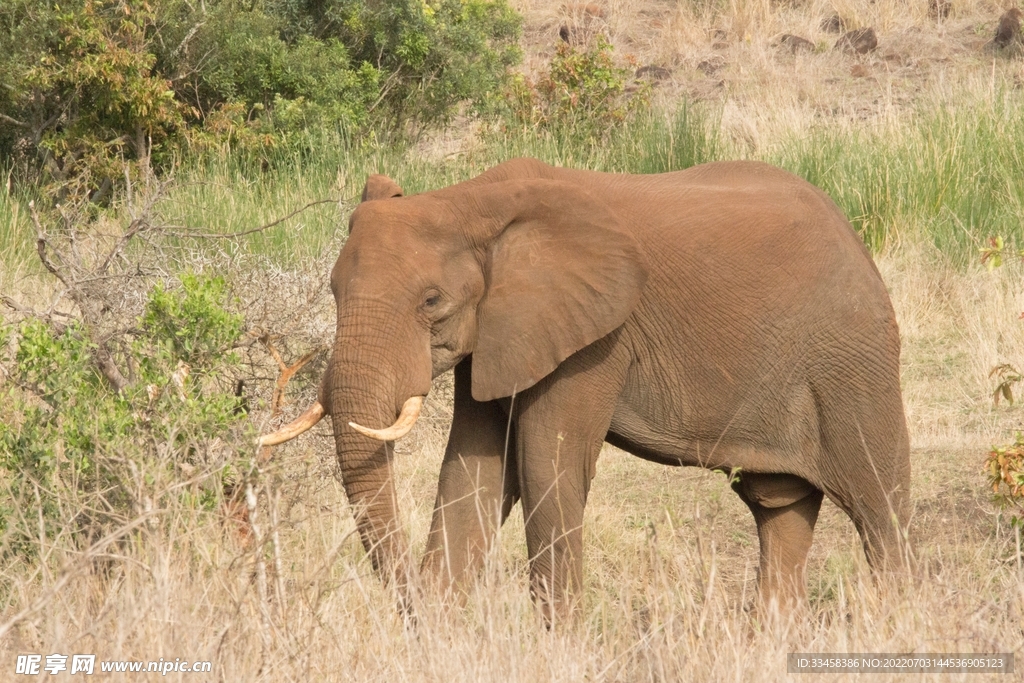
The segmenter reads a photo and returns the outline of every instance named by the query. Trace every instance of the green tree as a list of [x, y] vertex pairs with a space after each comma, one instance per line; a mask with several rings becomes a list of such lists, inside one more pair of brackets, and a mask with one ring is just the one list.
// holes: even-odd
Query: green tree
[[156, 59], [149, 47], [157, 29], [156, 16], [147, 3], [112, 2], [108, 0], [72, 0], [61, 4], [24, 0], [9, 0], [0, 9], [0, 40], [6, 47], [0, 51], [0, 118], [6, 125], [0, 128], [0, 155], [18, 157], [36, 167], [42, 168], [67, 191], [67, 183], [79, 184], [77, 189], [96, 192], [123, 173], [123, 160], [147, 159], [181, 128], [183, 110], [168, 78], [154, 69]]
[[223, 143], [265, 145], [287, 144], [290, 135], [315, 126], [340, 126], [351, 131], [382, 126], [391, 131], [406, 131], [446, 122], [465, 101], [479, 107], [506, 81], [509, 67], [518, 60], [519, 16], [502, 0], [206, 0], [198, 3], [187, 0], [6, 0], [0, 8], [0, 146], [0, 156], [57, 184], [59, 193], [90, 191], [98, 199], [123, 175], [125, 163], [166, 167], [181, 150]]

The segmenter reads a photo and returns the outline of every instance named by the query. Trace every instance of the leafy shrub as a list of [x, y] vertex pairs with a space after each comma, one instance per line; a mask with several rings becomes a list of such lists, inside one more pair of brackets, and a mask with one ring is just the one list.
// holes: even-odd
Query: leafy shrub
[[185, 144], [200, 149], [226, 144], [263, 148], [288, 144], [291, 137], [311, 126], [339, 126], [350, 130], [382, 125], [397, 131], [446, 121], [465, 100], [478, 106], [506, 80], [508, 67], [519, 60], [517, 41], [522, 19], [502, 0], [267, 0], [255, 3], [236, 0], [126, 2], [122, 0], [68, 0], [59, 4], [32, 0], [10, 0], [0, 4], [0, 67], [5, 87], [0, 90], [0, 155], [18, 159], [24, 171], [40, 172], [61, 191], [103, 193], [123, 176], [125, 161], [168, 167]]
[[649, 102], [649, 88], [644, 84], [637, 84], [631, 90], [632, 70], [615, 64], [612, 46], [599, 34], [593, 42], [582, 48], [565, 43], [559, 45], [547, 71], [541, 75], [535, 83], [523, 76], [517, 76], [512, 83], [507, 96], [506, 116], [515, 126], [574, 132], [587, 137], [602, 137], [609, 131], [632, 119], [639, 112], [645, 110]]
[[230, 313], [223, 307], [229, 296], [225, 280], [220, 277], [203, 277], [193, 274], [186, 274], [181, 277], [181, 291], [167, 291], [159, 283], [152, 289], [141, 323], [148, 342], [160, 346], [168, 359], [199, 367], [213, 367], [225, 360], [235, 360], [226, 352], [242, 333], [243, 316]]
[[989, 377], [997, 379], [998, 383], [993, 393], [993, 398], [994, 404], [998, 406], [1001, 398], [1006, 400], [1008, 404], [1013, 405], [1014, 401], [1013, 391], [1013, 387], [1024, 380], [1024, 376], [1017, 367], [1009, 363], [1003, 363], [994, 367], [989, 373]]
[[[110, 526], [152, 508], [158, 487], [176, 479], [180, 468], [203, 470], [202, 482], [179, 493], [193, 500], [196, 506], [209, 508], [222, 494], [217, 479], [232, 463], [230, 444], [242, 434], [242, 414], [227, 377], [235, 361], [229, 350], [242, 333], [241, 317], [224, 310], [229, 301], [223, 278], [183, 276], [181, 290], [168, 291], [158, 286], [152, 290], [127, 364], [135, 369], [136, 381], [117, 393], [95, 368], [89, 342], [76, 323], [57, 331], [38, 319], [28, 318], [15, 331], [5, 325], [2, 335], [17, 340], [8, 384], [0, 386], [0, 397], [7, 409], [0, 416], [0, 480], [9, 491], [0, 507], [0, 522], [8, 551], [28, 552], [42, 536], [53, 539], [70, 529], [74, 537], [94, 538]], [[25, 521], [22, 508], [40, 509], [38, 524], [34, 511]]]
[[151, 37], [158, 28], [155, 13], [145, 4], [116, 3], [102, 0], [72, 0], [66, 4], [40, 3], [35, 0], [11, 0], [0, 7], [0, 72], [4, 74], [4, 86], [0, 91], [0, 156], [13, 155], [42, 169], [65, 190], [98, 191], [103, 180], [123, 176], [123, 160], [148, 157], [153, 147], [159, 154], [183, 124], [183, 106], [176, 98], [169, 75], [154, 70], [155, 58], [149, 48]]
[[985, 462], [985, 471], [988, 482], [992, 488], [996, 504], [1012, 509], [1011, 519], [1014, 526], [1020, 526], [1024, 515], [1024, 434], [1018, 433], [1012, 445], [991, 448]]
[[384, 116], [393, 128], [411, 122], [421, 125], [447, 120], [461, 102], [468, 101], [478, 108], [483, 106], [488, 96], [502, 88], [508, 76], [508, 68], [520, 60], [518, 41], [521, 29], [521, 19], [504, 0], [395, 0], [385, 3], [362, 0], [271, 0], [267, 8], [286, 22], [286, 38], [293, 40], [302, 35], [313, 35], [319, 40], [336, 40], [348, 48], [352, 63], [375, 70], [380, 86], [376, 96], [379, 101], [375, 113]]

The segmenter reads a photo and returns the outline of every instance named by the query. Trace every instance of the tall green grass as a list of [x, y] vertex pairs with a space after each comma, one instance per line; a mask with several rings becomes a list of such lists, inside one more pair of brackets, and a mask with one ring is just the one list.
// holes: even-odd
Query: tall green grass
[[[234, 152], [213, 153], [189, 160], [177, 170], [177, 182], [159, 208], [161, 222], [219, 234], [236, 233], [265, 225], [315, 200], [334, 199], [339, 203], [317, 205], [270, 229], [243, 238], [191, 244], [195, 249], [255, 253], [285, 266], [294, 266], [337, 246], [346, 233], [346, 220], [369, 173], [386, 173], [411, 193], [427, 191], [465, 180], [502, 161], [519, 156], [532, 156], [556, 165], [616, 172], [659, 173], [740, 155], [722, 135], [716, 111], [697, 105], [680, 107], [674, 114], [651, 112], [595, 141], [572, 131], [509, 130], [484, 132], [479, 143], [453, 158], [439, 160], [422, 153], [415, 145], [397, 145], [371, 137], [354, 140], [337, 130], [311, 130], [295, 145], [257, 155]], [[759, 158], [786, 168], [822, 188], [837, 201], [871, 249], [877, 252], [910, 241], [928, 240], [959, 263], [974, 258], [986, 237], [999, 234], [1016, 244], [1024, 244], [1024, 113], [1020, 93], [1009, 93], [988, 102], [923, 112], [880, 127], [843, 128], [823, 125], [808, 136], [777, 140]], [[6, 191], [0, 193], [0, 255], [6, 265], [33, 259], [32, 233], [24, 200]]]
[[554, 165], [610, 172], [639, 173], [660, 173], [678, 170], [727, 157], [728, 151], [718, 134], [718, 119], [715, 113], [703, 107], [683, 106], [670, 115], [655, 111], [641, 116], [618, 129], [609, 132], [606, 139], [599, 140], [583, 137], [570, 130], [557, 130], [537, 133], [531, 129], [509, 132], [492, 139], [490, 154], [494, 162], [520, 156], [534, 157]]
[[266, 224], [310, 202], [328, 197], [340, 200], [340, 206], [319, 205], [274, 228], [222, 246], [228, 250], [247, 249], [287, 264], [318, 254], [344, 234], [346, 214], [355, 205], [367, 175], [381, 172], [395, 179], [409, 194], [432, 190], [466, 180], [507, 159], [522, 156], [534, 157], [556, 165], [611, 171], [653, 173], [684, 168], [722, 156], [718, 138], [705, 112], [683, 107], [671, 117], [652, 112], [611, 133], [606, 140], [589, 139], [569, 130], [537, 134], [533, 129], [486, 133], [481, 147], [451, 160], [435, 160], [418, 153], [414, 147], [390, 144], [375, 139], [351, 140], [343, 132], [331, 130], [310, 131], [299, 145], [256, 157], [229, 153], [210, 155], [192, 161], [178, 172], [180, 182], [159, 209], [170, 223], [222, 234], [241, 232]]
[[1001, 234], [1020, 245], [1024, 239], [1024, 110], [1020, 96], [997, 98], [994, 103], [931, 111], [878, 130], [840, 131], [824, 128], [806, 138], [786, 141], [777, 153], [766, 159], [790, 170], [825, 190], [844, 210], [869, 247], [876, 252], [908, 240], [928, 240], [953, 259], [960, 261], [977, 256], [977, 249], [988, 236]]
[[[1024, 245], [1024, 106], [1018, 93], [986, 102], [923, 112], [881, 127], [845, 128], [823, 126], [807, 136], [780, 140], [759, 157], [802, 176], [834, 197], [873, 252], [895, 247], [907, 241], [929, 240], [958, 263], [974, 258], [986, 237], [997, 234]], [[556, 165], [615, 172], [658, 173], [740, 155], [720, 134], [717, 113], [707, 108], [689, 105], [668, 116], [654, 111], [596, 141], [568, 131], [517, 130], [486, 134], [481, 145], [454, 159], [441, 161], [426, 158], [413, 149], [343, 139], [339, 133], [312, 133], [303, 151], [283, 153], [273, 159], [268, 172], [230, 156], [193, 166], [186, 174], [189, 180], [172, 197], [190, 223], [221, 231], [236, 231], [265, 223], [321, 196], [338, 196], [354, 202], [368, 173], [388, 173], [410, 193], [426, 191], [464, 180], [501, 161], [527, 155]], [[248, 239], [244, 247], [288, 260], [320, 251], [343, 233], [343, 212], [329, 206], [316, 208], [280, 227]]]

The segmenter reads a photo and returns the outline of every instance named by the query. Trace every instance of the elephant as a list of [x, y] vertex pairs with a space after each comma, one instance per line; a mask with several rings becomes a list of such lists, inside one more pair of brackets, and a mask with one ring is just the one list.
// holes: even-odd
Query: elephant
[[663, 174], [634, 175], [559, 168], [531, 159], [513, 159], [449, 188], [408, 196], [387, 176], [370, 176], [330, 278], [337, 314], [336, 340], [314, 405], [296, 421], [261, 439], [263, 444], [280, 444], [330, 414], [344, 488], [355, 510], [358, 532], [377, 572], [406, 590], [413, 575], [404, 559], [407, 543], [398, 526], [390, 447], [411, 428], [434, 378], [454, 368], [454, 407], [421, 574], [446, 591], [466, 586], [516, 502], [523, 504], [533, 597], [548, 619], [575, 612], [581, 591], [584, 510], [599, 453], [605, 441], [642, 459], [673, 466], [697, 466], [730, 472], [732, 487], [754, 516], [759, 541], [758, 604], [785, 608], [806, 603], [806, 561], [820, 507], [826, 495], [852, 519], [874, 572], [898, 571], [908, 559], [909, 444], [900, 385], [900, 335], [890, 298], [869, 252], [838, 206], [821, 190], [782, 169], [752, 161], [721, 161]]

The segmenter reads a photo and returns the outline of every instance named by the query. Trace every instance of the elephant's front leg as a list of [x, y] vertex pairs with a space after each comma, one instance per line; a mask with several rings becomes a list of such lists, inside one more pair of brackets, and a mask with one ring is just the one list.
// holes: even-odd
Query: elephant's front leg
[[471, 397], [471, 358], [466, 358], [455, 367], [455, 401], [453, 422], [439, 478], [437, 497], [422, 568], [424, 577], [445, 592], [461, 586], [476, 573], [497, 531], [519, 498], [519, 485], [515, 459], [514, 431], [510, 429], [508, 415], [497, 402], [476, 402]]
[[572, 612], [581, 596], [582, 580], [582, 550], [584, 510], [597, 459], [609, 428], [629, 360], [614, 357], [614, 350], [591, 347], [565, 361], [558, 369], [522, 396], [517, 415], [517, 451], [527, 542], [531, 566], [531, 591], [549, 625], [557, 623]]

